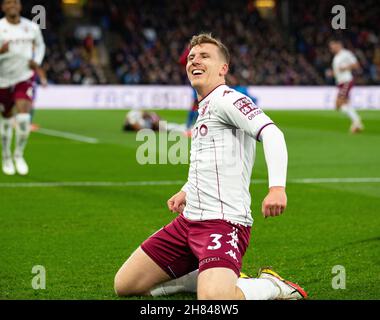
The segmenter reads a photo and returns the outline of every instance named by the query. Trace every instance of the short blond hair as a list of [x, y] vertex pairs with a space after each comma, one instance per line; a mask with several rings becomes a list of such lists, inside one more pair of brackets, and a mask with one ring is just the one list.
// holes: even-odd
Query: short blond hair
[[202, 34], [195, 35], [191, 38], [189, 46], [190, 50], [194, 47], [201, 44], [208, 43], [216, 45], [219, 49], [220, 52], [228, 64], [230, 63], [230, 56], [228, 48], [218, 39], [214, 38], [211, 33], [200, 33]]

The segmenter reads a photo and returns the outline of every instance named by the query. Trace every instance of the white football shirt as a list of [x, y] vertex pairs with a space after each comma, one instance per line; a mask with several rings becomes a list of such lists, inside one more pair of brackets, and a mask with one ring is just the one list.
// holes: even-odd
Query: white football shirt
[[0, 19], [0, 46], [9, 41], [9, 51], [3, 54], [0, 54], [0, 88], [8, 88], [20, 82], [27, 80], [33, 76], [34, 71], [29, 68], [29, 61], [34, 60], [37, 64], [41, 65], [45, 52], [45, 46], [39, 26], [35, 23], [25, 18], [21, 18], [19, 24], [12, 24], [7, 21], [5, 18]]
[[263, 111], [254, 104], [250, 98], [226, 85], [220, 85], [199, 102], [199, 115], [192, 131], [190, 162], [188, 181], [182, 189], [186, 194], [186, 205], [183, 213], [185, 217], [191, 220], [200, 220], [221, 219], [244, 225], [252, 225], [253, 221], [250, 208], [251, 198], [249, 190], [251, 175], [255, 157], [256, 141], [259, 137], [262, 129], [273, 122]]
[[332, 66], [333, 66], [334, 76], [337, 84], [341, 84], [343, 83], [350, 82], [353, 78], [352, 72], [349, 70], [344, 71], [340, 71], [340, 68], [345, 67], [352, 64], [357, 63], [357, 59], [354, 54], [350, 51], [346, 49], [342, 49], [334, 56]]

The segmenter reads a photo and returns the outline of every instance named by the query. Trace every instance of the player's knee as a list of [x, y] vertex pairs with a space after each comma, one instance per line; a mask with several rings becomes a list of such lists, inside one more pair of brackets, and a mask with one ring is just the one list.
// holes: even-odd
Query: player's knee
[[114, 290], [116, 294], [116, 295], [120, 297], [133, 295], [135, 290], [134, 291], [133, 283], [123, 276], [122, 276], [119, 271], [115, 276], [114, 281]]
[[115, 276], [114, 281], [114, 290], [117, 296], [121, 297], [130, 296], [141, 295], [145, 295], [147, 291], [147, 290], [143, 285], [139, 279], [134, 278], [126, 276], [125, 274], [121, 274], [119, 271]]
[[347, 100], [346, 99], [342, 97], [338, 97], [337, 101], [336, 102], [336, 109], [339, 109], [337, 110], [341, 109], [342, 106], [347, 103]]
[[125, 296], [125, 291], [121, 281], [120, 282], [120, 278], [116, 273], [114, 280], [114, 290], [117, 296], [122, 297], [120, 296]]
[[132, 283], [121, 281], [121, 279], [116, 276], [115, 278], [114, 285], [114, 290], [117, 296], [122, 297], [136, 295], [139, 293], [135, 289]]
[[19, 114], [20, 113], [28, 113], [30, 112], [32, 107], [32, 103], [28, 100], [23, 100], [23, 99], [21, 100], [16, 100], [16, 108]]

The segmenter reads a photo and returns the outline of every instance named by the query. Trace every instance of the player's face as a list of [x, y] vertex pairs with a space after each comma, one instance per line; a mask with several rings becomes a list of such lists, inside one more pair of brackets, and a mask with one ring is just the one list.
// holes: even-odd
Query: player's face
[[228, 65], [222, 56], [217, 46], [210, 43], [204, 43], [193, 47], [189, 53], [186, 69], [188, 77], [192, 86], [199, 92], [200, 91], [211, 90], [219, 84], [224, 83], [226, 75], [228, 71]]
[[22, 9], [20, 0], [3, 0], [2, 9], [2, 10], [6, 16], [12, 17], [16, 17], [20, 15], [21, 9]]
[[331, 53], [336, 54], [341, 48], [341, 44], [339, 42], [331, 41], [329, 44], [329, 48]]

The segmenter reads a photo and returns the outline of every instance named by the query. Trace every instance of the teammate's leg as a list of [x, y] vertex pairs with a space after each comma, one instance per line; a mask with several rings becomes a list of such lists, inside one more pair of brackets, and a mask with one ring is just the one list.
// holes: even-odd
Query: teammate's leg
[[343, 84], [339, 89], [338, 95], [336, 101], [336, 109], [339, 110], [347, 115], [350, 119], [352, 124], [350, 130], [354, 133], [359, 132], [363, 130], [363, 127], [361, 119], [359, 115], [355, 109], [350, 103], [349, 98], [349, 93], [351, 88], [350, 84]]
[[0, 133], [2, 145], [2, 168], [3, 172], [7, 175], [15, 175], [15, 169], [12, 158], [11, 153], [11, 148], [13, 132], [13, 104], [12, 97], [10, 89], [4, 88], [6, 89], [0, 89], [0, 105], [2, 118], [0, 120]]
[[11, 144], [13, 132], [13, 118], [11, 117], [6, 117], [4, 114], [1, 120], [1, 122], [0, 131], [2, 139], [2, 154], [3, 158], [10, 158], [11, 156]]
[[3, 113], [3, 116], [0, 122], [0, 133], [2, 144], [2, 169], [5, 175], [15, 175], [15, 168], [12, 160], [11, 149], [12, 140], [13, 132], [13, 116]]
[[358, 123], [360, 120], [360, 118], [356, 111], [350, 104], [348, 99], [343, 97], [338, 97], [337, 101], [338, 109], [339, 109], [343, 112], [346, 113], [353, 123]]
[[129, 258], [118, 271], [115, 277], [114, 286], [115, 291], [118, 296], [141, 295], [149, 295], [152, 288], [160, 283], [170, 280], [170, 276], [163, 270], [139, 247]]
[[29, 170], [28, 166], [24, 159], [24, 151], [27, 144], [30, 132], [31, 120], [30, 110], [32, 105], [31, 101], [24, 99], [17, 99], [15, 105], [18, 113], [15, 117], [16, 123], [16, 142], [14, 156], [15, 163], [17, 172], [22, 175], [26, 175]]

